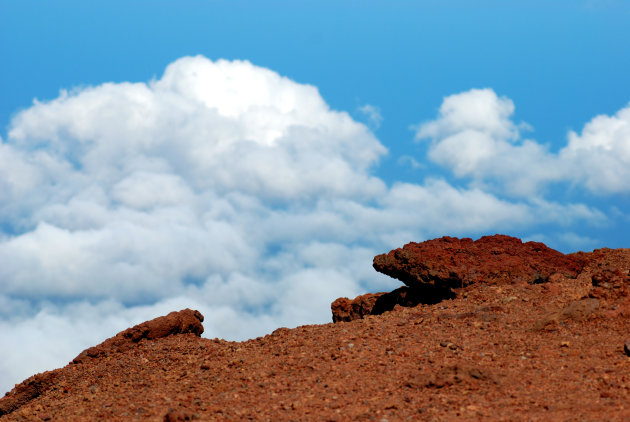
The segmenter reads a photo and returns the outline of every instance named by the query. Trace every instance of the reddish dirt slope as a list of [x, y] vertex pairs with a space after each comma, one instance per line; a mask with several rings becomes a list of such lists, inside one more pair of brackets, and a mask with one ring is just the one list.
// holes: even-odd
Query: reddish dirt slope
[[152, 322], [145, 323], [140, 331], [160, 333], [153, 335], [128, 335], [122, 334], [79, 355], [76, 363], [28, 379], [0, 401], [0, 420], [315, 420], [552, 420], [630, 420], [630, 345], [623, 346], [630, 340], [630, 249], [604, 250], [568, 255], [569, 261], [580, 263], [577, 276], [554, 270], [547, 279], [531, 283], [521, 278], [477, 279], [463, 288], [453, 286], [454, 297], [437, 303], [411, 306], [403, 300], [381, 315], [362, 314], [351, 321], [278, 330], [264, 337], [239, 343], [199, 338], [200, 315], [190, 310], [171, 315], [167, 323], [181, 328], [152, 331]]

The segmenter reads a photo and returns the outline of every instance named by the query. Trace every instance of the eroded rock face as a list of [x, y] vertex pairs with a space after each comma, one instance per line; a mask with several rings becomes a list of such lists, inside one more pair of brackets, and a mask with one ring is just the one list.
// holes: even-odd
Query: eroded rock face
[[336, 299], [331, 305], [332, 316], [333, 322], [348, 322], [356, 319], [360, 319], [367, 315], [370, 315], [377, 299], [386, 293], [382, 292], [383, 293], [367, 294], [361, 295], [353, 299], [351, 299], [344, 297]]
[[[483, 236], [475, 241], [469, 238], [444, 237], [419, 243], [409, 243], [403, 247], [375, 257], [373, 267], [378, 271], [404, 282], [406, 286], [387, 293], [365, 294], [354, 299], [338, 298], [331, 306], [334, 322], [349, 321], [362, 318], [367, 315], [377, 315], [393, 310], [395, 306], [412, 307], [421, 304], [434, 304], [446, 299], [453, 299], [455, 295], [453, 289], [460, 288], [479, 283], [491, 285], [507, 283], [545, 283], [550, 279], [566, 277], [575, 279], [592, 256], [581, 253], [566, 255], [554, 250], [539, 242], [523, 242], [517, 238], [504, 235]], [[611, 278], [605, 271], [597, 270], [604, 275], [594, 275], [594, 280]]]
[[87, 349], [80, 353], [72, 362], [76, 364], [84, 362], [85, 360], [127, 350], [144, 338], [149, 340], [166, 337], [171, 335], [191, 333], [200, 336], [204, 330], [202, 323], [204, 319], [203, 315], [199, 311], [187, 309], [177, 312], [172, 312], [165, 316], [159, 317], [149, 321], [144, 322], [121, 332], [111, 338], [96, 346]]
[[553, 273], [560, 273], [568, 277], [576, 277], [585, 264], [578, 257], [565, 255], [538, 242], [523, 242], [517, 238], [503, 235], [483, 236], [475, 241], [469, 238], [460, 239], [451, 237], [444, 237], [419, 243], [409, 243], [403, 247], [375, 257], [373, 265], [376, 270], [404, 282], [409, 287], [431, 286], [453, 288], [463, 287], [477, 283], [497, 284], [502, 283], [545, 283]]

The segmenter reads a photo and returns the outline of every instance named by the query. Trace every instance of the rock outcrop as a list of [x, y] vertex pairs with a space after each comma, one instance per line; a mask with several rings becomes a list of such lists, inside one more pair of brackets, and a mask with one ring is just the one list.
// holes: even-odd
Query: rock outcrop
[[[504, 235], [483, 236], [475, 241], [469, 238], [444, 237], [419, 243], [411, 242], [403, 247], [375, 257], [372, 265], [378, 271], [402, 281], [407, 285], [390, 292], [370, 293], [359, 296], [355, 299], [339, 298], [331, 304], [333, 322], [351, 321], [393, 310], [395, 306], [412, 307], [422, 304], [432, 304], [455, 297], [455, 291], [476, 284], [493, 285], [525, 283], [530, 284], [542, 284], [567, 278], [575, 279], [579, 276], [588, 283], [588, 297], [610, 304], [608, 314], [630, 316], [630, 256], [628, 249], [611, 250], [605, 247], [589, 253], [579, 252], [565, 255], [538, 242], [523, 243], [520, 239]], [[574, 318], [579, 306], [574, 303], [574, 308], [552, 311], [534, 325], [538, 328], [550, 327], [566, 318]], [[582, 305], [588, 303], [589, 314], [595, 310], [600, 302], [585, 300]]]
[[88, 348], [79, 354], [72, 362], [76, 364], [81, 363], [89, 359], [124, 351], [133, 347], [133, 345], [144, 339], [151, 340], [165, 337], [176, 334], [183, 334], [190, 333], [200, 336], [204, 330], [202, 323], [204, 319], [203, 315], [199, 311], [187, 309], [177, 312], [172, 312], [165, 316], [160, 317], [147, 321], [125, 330], [113, 337], [96, 346]]
[[411, 307], [421, 304], [432, 304], [455, 297], [454, 289], [461, 288], [478, 283], [491, 284], [516, 283], [546, 283], [551, 276], [575, 278], [585, 266], [586, 255], [575, 254], [566, 255], [537, 242], [523, 242], [517, 238], [504, 235], [483, 236], [475, 241], [469, 238], [444, 237], [419, 243], [411, 243], [374, 258], [373, 267], [380, 272], [402, 281], [407, 285], [390, 292], [361, 295], [355, 299], [339, 298], [331, 304], [333, 322], [349, 321], [362, 318], [368, 315], [378, 315], [391, 310], [397, 305], [403, 307]]
[[525, 282], [530, 283], [541, 283], [547, 281], [552, 274], [556, 273], [575, 278], [585, 264], [576, 257], [565, 255], [538, 242], [523, 242], [517, 238], [504, 235], [483, 236], [475, 241], [469, 238], [460, 239], [451, 237], [444, 237], [419, 243], [409, 243], [403, 247], [375, 257], [373, 264], [375, 270], [400, 280], [411, 288], [430, 285], [438, 287], [459, 288], [478, 283], [492, 284]]

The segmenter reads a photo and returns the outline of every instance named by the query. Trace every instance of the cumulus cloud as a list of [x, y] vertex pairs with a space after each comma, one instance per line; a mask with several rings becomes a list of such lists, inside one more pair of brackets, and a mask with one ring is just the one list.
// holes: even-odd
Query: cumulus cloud
[[594, 118], [584, 126], [580, 135], [572, 131], [568, 135], [569, 142], [567, 146], [561, 150], [559, 156], [561, 160], [573, 163], [573, 170], [578, 170], [572, 175], [574, 181], [585, 184], [587, 188], [594, 192], [603, 194], [622, 193], [630, 192], [630, 140], [630, 104], [612, 116], [601, 115]]
[[630, 107], [623, 108], [613, 116], [598, 116], [584, 126], [581, 136], [574, 132], [568, 133], [568, 144], [557, 153], [550, 152], [548, 146], [531, 139], [523, 139], [522, 132], [530, 128], [526, 123], [518, 123], [513, 120], [514, 104], [508, 97], [499, 97], [492, 89], [474, 89], [447, 97], [443, 100], [437, 119], [423, 123], [417, 127], [416, 140], [430, 139], [429, 159], [452, 170], [455, 175], [461, 178], [471, 178], [474, 186], [480, 186], [513, 196], [520, 197], [540, 196], [540, 192], [551, 182], [569, 182], [583, 185], [593, 193], [614, 193], [630, 191], [630, 185], [626, 183], [630, 175]]
[[[371, 270], [372, 256], [407, 242], [436, 236], [502, 231], [539, 224], [603, 218], [599, 212], [582, 205], [506, 199], [477, 187], [459, 188], [438, 177], [417, 184], [399, 183], [389, 186], [371, 172], [387, 150], [366, 126], [352, 119], [347, 112], [331, 110], [314, 86], [301, 84], [245, 61], [211, 61], [203, 57], [184, 57], [169, 65], [161, 78], [147, 83], [111, 83], [64, 92], [51, 101], [36, 103], [14, 116], [6, 140], [0, 139], [0, 373], [1, 390], [40, 370], [62, 365], [82, 350], [133, 324], [185, 307], [198, 308], [205, 316], [206, 336], [240, 339], [262, 335], [278, 327], [330, 321], [329, 303], [337, 297], [394, 288], [398, 283]], [[519, 126], [511, 123], [512, 103], [486, 91], [464, 100], [472, 105], [481, 94], [487, 103], [481, 124], [476, 113], [460, 109], [457, 97], [443, 108], [444, 121], [426, 125], [423, 134], [436, 138], [436, 148], [443, 137], [455, 136], [470, 127], [492, 148], [518, 139]], [[482, 156], [462, 165], [462, 175], [476, 174]], [[593, 138], [584, 134], [574, 142], [576, 151]], [[40, 351], [31, 360], [24, 350]]]

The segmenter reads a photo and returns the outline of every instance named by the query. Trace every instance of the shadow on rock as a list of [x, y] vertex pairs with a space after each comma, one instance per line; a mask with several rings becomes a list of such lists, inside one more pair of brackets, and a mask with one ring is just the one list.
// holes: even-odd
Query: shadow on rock
[[455, 293], [449, 288], [434, 286], [421, 286], [413, 288], [403, 286], [390, 292], [385, 292], [361, 295], [354, 299], [342, 298], [337, 299], [331, 304], [331, 308], [333, 316], [333, 322], [351, 321], [356, 319], [360, 319], [368, 315], [379, 315], [392, 310], [397, 306], [408, 307], [414, 307], [421, 304], [429, 305], [438, 303], [444, 300], [455, 298]]
[[456, 295], [451, 289], [447, 288], [431, 286], [427, 286], [412, 289], [408, 287], [404, 286], [387, 293], [383, 294], [376, 299], [374, 306], [369, 314], [374, 315], [379, 315], [385, 312], [393, 310], [396, 305], [404, 307], [414, 307], [420, 304], [432, 305], [448, 299], [453, 299]]

